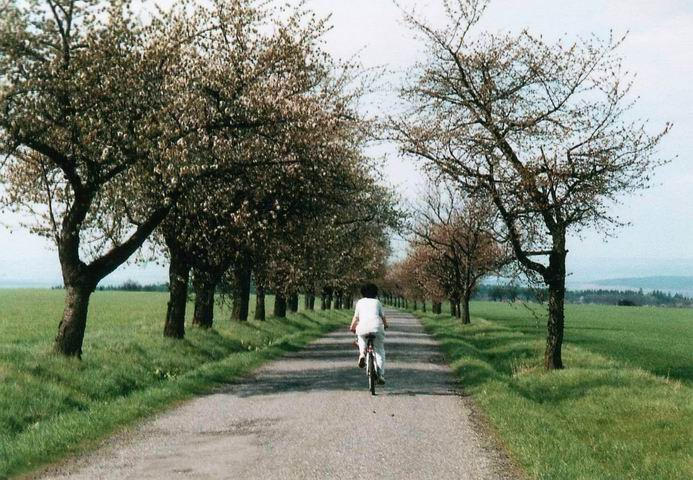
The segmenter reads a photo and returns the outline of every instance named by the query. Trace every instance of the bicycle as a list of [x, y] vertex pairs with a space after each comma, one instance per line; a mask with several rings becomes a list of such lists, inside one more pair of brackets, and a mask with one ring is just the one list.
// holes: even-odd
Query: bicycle
[[367, 366], [366, 371], [368, 379], [369, 389], [371, 395], [375, 395], [375, 386], [377, 382], [378, 377], [375, 362], [375, 355], [374, 351], [373, 344], [375, 338], [375, 334], [369, 334], [366, 336], [367, 344], [366, 352], [367, 362]]
[[[366, 370], [368, 381], [368, 388], [372, 395], [375, 395], [375, 384], [384, 384], [384, 382], [380, 376], [377, 369], [375, 360], [374, 341], [376, 337], [376, 333], [370, 333], [365, 336], [366, 342], [365, 361], [366, 359]], [[353, 345], [358, 348], [358, 340], [354, 340]], [[350, 329], [351, 333], [355, 333], [355, 329]], [[359, 360], [359, 366], [362, 368], [361, 364]], [[388, 329], [386, 325], [384, 329]]]

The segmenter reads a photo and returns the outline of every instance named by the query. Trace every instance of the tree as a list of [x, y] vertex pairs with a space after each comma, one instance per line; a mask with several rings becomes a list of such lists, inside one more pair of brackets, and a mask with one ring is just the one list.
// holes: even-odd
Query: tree
[[211, 328], [213, 324], [214, 294], [217, 286], [233, 261], [237, 252], [235, 240], [241, 237], [249, 214], [248, 205], [242, 201], [247, 190], [244, 177], [249, 171], [235, 175], [216, 175], [194, 185], [178, 203], [161, 226], [155, 239], [166, 247], [166, 254], [169, 258], [170, 296], [164, 329], [164, 336], [183, 339], [185, 331], [184, 324], [190, 274], [192, 269], [192, 281], [195, 294], [195, 308], [193, 316], [193, 324], [203, 328]]
[[406, 298], [411, 298], [414, 302], [414, 308], [416, 309], [418, 301], [423, 301], [425, 306], [426, 292], [424, 288], [424, 279], [419, 275], [422, 273], [416, 257], [410, 253], [405, 259], [390, 266], [390, 268], [393, 272], [392, 276], [396, 279], [396, 283], [401, 290], [401, 295]]
[[409, 229], [412, 235], [410, 242], [415, 246], [425, 246], [432, 250], [427, 257], [432, 264], [427, 278], [435, 277], [439, 286], [447, 295], [453, 307], [453, 314], [462, 320], [463, 324], [470, 324], [469, 302], [473, 292], [481, 278], [500, 270], [508, 261], [508, 254], [493, 236], [495, 217], [493, 207], [487, 199], [465, 197], [447, 183], [431, 184], [420, 205], [415, 211], [414, 222]]
[[399, 227], [401, 220], [401, 213], [396, 209], [397, 200], [395, 195], [388, 189], [377, 184], [377, 178], [373, 176], [362, 166], [344, 178], [347, 180], [343, 198], [336, 203], [336, 209], [328, 232], [330, 241], [328, 245], [327, 266], [322, 279], [323, 287], [334, 296], [335, 308], [349, 308], [352, 296], [365, 281], [371, 281], [384, 275], [385, 263], [390, 253], [388, 234]]
[[430, 298], [432, 302], [431, 309], [433, 313], [441, 314], [442, 308], [442, 302], [448, 295], [446, 294], [447, 276], [445, 265], [445, 258], [439, 250], [434, 249], [429, 246], [424, 244], [414, 246], [409, 252], [407, 259], [409, 266], [414, 272], [414, 277], [422, 292], [422, 298], [425, 303], [425, 298]]
[[[169, 225], [179, 229], [175, 237], [184, 239], [194, 261], [196, 300], [194, 323], [206, 327], [212, 326], [214, 291], [226, 272], [233, 297], [232, 317], [237, 320], [247, 320], [253, 244], [262, 242], [282, 216], [281, 193], [295, 187], [307, 163], [313, 167], [324, 159], [315, 148], [311, 150], [313, 157], [307, 158], [303, 153], [307, 144], [312, 147], [323, 134], [316, 124], [328, 129], [334, 126], [334, 118], [328, 115], [338, 108], [322, 109], [320, 101], [321, 87], [332, 73], [329, 59], [320, 48], [318, 40], [324, 29], [324, 22], [311, 19], [303, 21], [309, 12], [297, 8], [285, 21], [276, 21], [278, 9], [255, 6], [252, 2], [234, 2], [239, 11], [223, 17], [218, 13], [211, 17], [214, 21], [198, 50], [204, 52], [202, 60], [214, 74], [198, 80], [203, 89], [220, 108], [246, 120], [247, 130], [239, 134], [222, 130], [213, 132], [212, 141], [217, 142], [223, 132], [229, 137], [229, 162], [244, 166], [243, 172], [235, 171], [214, 180], [215, 185], [201, 185], [180, 218]], [[211, 28], [218, 24], [224, 28]], [[175, 321], [183, 322], [182, 316]]]
[[314, 183], [306, 184], [302, 201], [293, 202], [293, 206], [284, 210], [292, 212], [280, 232], [263, 245], [263, 251], [257, 254], [263, 269], [256, 270], [264, 285], [288, 300], [301, 290], [311, 297], [318, 291], [323, 292], [322, 308], [328, 308], [334, 303], [335, 308], [345, 307], [349, 302], [355, 286], [368, 279], [377, 277], [388, 254], [386, 230], [396, 224], [398, 216], [392, 192], [378, 184], [372, 173], [370, 162], [354, 149], [352, 137], [349, 149], [334, 157]]
[[397, 216], [393, 193], [380, 185], [376, 165], [361, 153], [371, 135], [369, 121], [358, 113], [356, 106], [363, 92], [363, 86], [355, 82], [348, 66], [339, 66], [318, 84], [320, 88], [316, 100], [320, 114], [312, 118], [310, 131], [298, 137], [294, 143], [294, 155], [304, 160], [277, 177], [282, 183], [271, 188], [273, 204], [280, 207], [268, 225], [268, 233], [259, 241], [254, 239], [252, 248], [257, 282], [280, 296], [275, 306], [280, 315], [284, 315], [283, 300], [289, 300], [288, 307], [295, 310], [298, 291], [306, 292], [309, 306], [314, 304], [314, 296], [318, 290], [334, 292], [337, 306], [347, 303], [356, 278], [363, 280], [373, 271], [375, 249], [361, 248], [370, 241], [374, 247], [381, 244], [385, 230], [395, 223]]
[[670, 126], [652, 135], [647, 131], [645, 122], [633, 120], [630, 111], [635, 102], [628, 97], [632, 82], [628, 72], [624, 72], [617, 51], [623, 39], [591, 37], [568, 43], [563, 39], [551, 43], [526, 31], [516, 35], [482, 33], [472, 39], [472, 32], [488, 2], [477, 0], [446, 1], [450, 23], [439, 30], [408, 14], [407, 23], [423, 37], [430, 51], [427, 61], [419, 67], [414, 83], [402, 89], [402, 96], [413, 108], [393, 123], [403, 152], [424, 162], [427, 167], [449, 177], [470, 194], [488, 196], [495, 205], [516, 258], [526, 271], [538, 276], [548, 285], [548, 330], [544, 364], [547, 369], [563, 368], [561, 349], [563, 337], [567, 234], [595, 225], [606, 228], [620, 224], [608, 211], [620, 195], [648, 187], [652, 170], [663, 162], [656, 157], [656, 148]]
[[[0, 152], [6, 156], [1, 175], [7, 190], [3, 204], [27, 211], [37, 219], [31, 230], [52, 239], [57, 246], [66, 292], [65, 308], [55, 342], [56, 351], [66, 355], [81, 356], [89, 298], [99, 281], [131, 257], [168, 213], [185, 182], [186, 160], [176, 152], [186, 144], [186, 129], [171, 121], [172, 107], [168, 99], [178, 94], [175, 80], [184, 52], [187, 27], [170, 16], [143, 26], [124, 0], [107, 3], [47, 0], [43, 2], [12, 2], [5, 7], [0, 25]], [[183, 100], [176, 106], [183, 112], [189, 105]]]

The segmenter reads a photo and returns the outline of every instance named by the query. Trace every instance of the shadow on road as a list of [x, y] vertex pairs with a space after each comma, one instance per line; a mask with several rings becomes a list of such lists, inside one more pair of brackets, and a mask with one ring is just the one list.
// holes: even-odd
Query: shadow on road
[[[228, 391], [244, 397], [279, 394], [288, 392], [329, 391], [367, 391], [367, 378], [364, 370], [357, 367], [357, 348], [353, 345], [354, 335], [346, 331], [333, 333], [300, 351], [292, 353], [253, 376], [231, 385]], [[444, 358], [435, 342], [425, 333], [417, 320], [411, 317], [403, 317], [393, 312], [388, 312], [390, 327], [386, 334], [386, 385], [378, 388], [378, 395], [460, 395], [458, 384], [444, 364]]]

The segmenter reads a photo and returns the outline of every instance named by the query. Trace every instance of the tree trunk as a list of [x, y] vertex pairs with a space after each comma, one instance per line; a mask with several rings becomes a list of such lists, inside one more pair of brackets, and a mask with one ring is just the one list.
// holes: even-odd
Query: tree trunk
[[288, 301], [288, 307], [290, 312], [295, 313], [298, 311], [299, 298], [297, 293], [294, 293], [289, 296]]
[[83, 341], [86, 325], [88, 307], [90, 296], [95, 289], [89, 286], [82, 286], [66, 285], [66, 291], [65, 305], [62, 320], [60, 321], [54, 347], [57, 352], [67, 356], [75, 356], [81, 359]]
[[164, 337], [183, 339], [185, 334], [185, 315], [187, 303], [188, 284], [189, 280], [190, 266], [183, 256], [183, 255], [171, 250], [171, 262], [169, 268], [169, 299], [164, 329]]
[[[65, 306], [54, 343], [54, 348], [56, 352], [66, 356], [81, 357], [90, 296], [99, 281], [115, 270], [134, 253], [165, 218], [171, 207], [167, 205], [156, 210], [130, 234], [128, 238], [111, 248], [104, 254], [94, 259], [87, 265], [80, 259], [80, 234], [83, 230], [83, 223], [92, 205], [98, 189], [85, 188], [74, 191], [66, 213], [61, 222], [61, 231], [57, 240], [58, 254], [63, 276], [63, 282], [66, 288]], [[100, 186], [97, 181], [96, 187]]]
[[547, 339], [544, 363], [546, 370], [563, 369], [562, 356], [562, 345], [564, 330], [564, 309], [565, 285], [564, 281], [557, 281], [553, 282], [548, 285], [548, 312]]
[[233, 301], [231, 319], [238, 321], [248, 321], [251, 277], [251, 269], [249, 264], [244, 261], [240, 261], [234, 270]]
[[275, 293], [274, 313], [274, 317], [281, 318], [285, 318], [287, 309], [287, 301], [285, 295], [280, 293]]
[[466, 325], [471, 323], [470, 314], [470, 307], [469, 307], [471, 292], [464, 292], [461, 305], [462, 309], [461, 316], [462, 320], [462, 324]]
[[214, 296], [216, 285], [214, 281], [207, 277], [205, 273], [201, 273], [194, 272], [193, 277], [193, 284], [195, 292], [195, 303], [192, 324], [204, 328], [211, 328], [213, 325], [214, 309]]
[[305, 293], [303, 298], [304, 302], [304, 310], [309, 310], [310, 302], [310, 295], [309, 293]]
[[83, 223], [93, 203], [97, 190], [87, 189], [75, 191], [69, 207], [61, 223], [62, 227], [57, 246], [66, 292], [65, 306], [54, 344], [55, 351], [63, 355], [81, 357], [83, 340], [86, 327], [89, 299], [99, 281], [115, 270], [129, 258], [161, 223], [169, 212], [171, 206], [167, 205], [157, 209], [124, 240], [99, 257], [94, 259], [87, 265], [80, 258], [80, 233], [83, 227]]
[[413, 309], [414, 311], [418, 310], [417, 300], [413, 300]]
[[309, 302], [308, 309], [312, 311], [315, 309], [315, 296], [312, 292], [309, 296]]
[[456, 317], [457, 317], [456, 304], [455, 300], [451, 298], [450, 300], [449, 298], [450, 308], [450, 312], [451, 316]]
[[424, 300], [422, 300], [422, 309], [423, 313], [426, 313], [426, 301]]
[[548, 307], [547, 340], [544, 361], [544, 365], [547, 370], [560, 369], [564, 368], [562, 360], [562, 344], [564, 332], [564, 311], [566, 266], [565, 231], [556, 231], [553, 236], [552, 251], [549, 256], [549, 265], [544, 275], [544, 280], [548, 287]]
[[256, 307], [254, 316], [255, 320], [264, 321], [266, 316], [265, 307], [265, 290], [263, 285], [257, 285], [256, 294]]

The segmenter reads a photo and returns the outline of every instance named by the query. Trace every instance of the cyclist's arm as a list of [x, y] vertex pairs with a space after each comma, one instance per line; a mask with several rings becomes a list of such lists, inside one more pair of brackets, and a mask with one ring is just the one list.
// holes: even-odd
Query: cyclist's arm
[[359, 310], [358, 303], [357, 303], [349, 330], [353, 332], [355, 332], [357, 324], [358, 324], [359, 320]]
[[355, 331], [357, 325], [359, 320], [358, 315], [359, 314], [355, 313], [352, 319], [351, 326], [350, 324], [349, 330], [353, 332]]

